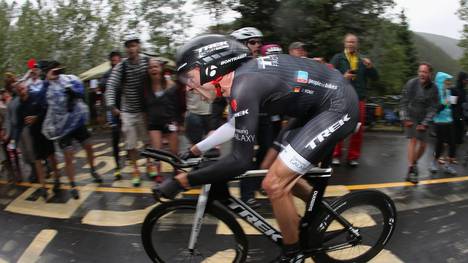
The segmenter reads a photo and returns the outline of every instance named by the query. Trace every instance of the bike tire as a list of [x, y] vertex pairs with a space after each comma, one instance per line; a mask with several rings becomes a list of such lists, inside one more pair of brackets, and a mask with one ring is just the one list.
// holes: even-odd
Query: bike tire
[[[366, 190], [350, 193], [338, 199], [330, 205], [336, 212], [342, 216], [355, 227], [358, 228], [362, 236], [362, 242], [352, 245], [348, 248], [344, 248], [340, 250], [329, 250], [320, 252], [312, 256], [316, 262], [344, 263], [367, 262], [373, 258], [383, 249], [390, 239], [395, 229], [396, 223], [396, 209], [394, 204], [390, 197], [379, 191], [371, 190]], [[350, 241], [349, 232], [341, 229], [337, 230], [332, 229], [339, 227], [343, 228], [330, 213], [322, 210], [318, 223], [310, 235], [310, 239], [315, 239], [314, 245], [320, 244], [321, 248], [331, 247], [338, 242], [345, 243]], [[361, 248], [365, 253], [355, 256], [351, 252], [360, 252]], [[329, 240], [331, 236], [338, 233], [342, 233], [340, 237], [336, 236]], [[376, 236], [375, 243], [370, 240], [371, 236]], [[363, 245], [369, 241], [370, 245]], [[344, 237], [345, 241], [339, 240]], [[347, 251], [348, 256], [345, 256]]]
[[[153, 232], [156, 225], [160, 222], [164, 220], [165, 216], [174, 213], [179, 213], [187, 215], [194, 214], [196, 209], [197, 204], [197, 200], [187, 200], [181, 199], [161, 204], [152, 209], [146, 217], [143, 223], [141, 231], [142, 243], [147, 254], [152, 261], [160, 263], [165, 262], [178, 262], [179, 260], [174, 257], [168, 259], [163, 257], [162, 254], [167, 253], [169, 249], [180, 250], [173, 254], [180, 258], [184, 254], [190, 253], [187, 247], [190, 238], [186, 238], [186, 242], [178, 242], [182, 246], [186, 247], [178, 249], [170, 240], [179, 238], [183, 231], [175, 231], [174, 235], [170, 235], [161, 242], [164, 244], [155, 245], [155, 239], [159, 239], [159, 237], [153, 238]], [[205, 212], [204, 219], [209, 217], [211, 221], [218, 220], [224, 224], [232, 234], [224, 238], [233, 238], [232, 244], [236, 246], [232, 248], [234, 250], [235, 256], [231, 252], [230, 257], [233, 257], [232, 262], [238, 263], [245, 262], [248, 251], [248, 247], [247, 238], [243, 230], [232, 214], [224, 208], [216, 203], [208, 203]], [[218, 235], [211, 234], [209, 240], [210, 252], [216, 252], [211, 248], [223, 242], [223, 236], [220, 241]], [[193, 257], [204, 257], [199, 255], [188, 255], [189, 261], [180, 259], [180, 262], [210, 262], [206, 259], [198, 261]], [[197, 250], [201, 242], [207, 242], [199, 237], [196, 248]], [[200, 236], [204, 231], [206, 219], [202, 226]], [[220, 262], [220, 258], [212, 261], [215, 262]], [[224, 259], [223, 262], [230, 262]], [[190, 222], [191, 218], [186, 221]]]

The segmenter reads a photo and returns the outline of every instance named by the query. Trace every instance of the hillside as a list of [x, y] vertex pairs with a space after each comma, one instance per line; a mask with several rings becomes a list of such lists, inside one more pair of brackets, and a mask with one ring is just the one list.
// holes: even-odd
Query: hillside
[[413, 34], [413, 38], [416, 48], [418, 57], [420, 61], [426, 61], [430, 63], [434, 66], [435, 71], [442, 71], [456, 76], [461, 69], [457, 61], [445, 52], [437, 45], [427, 39], [418, 33], [415, 34]]
[[460, 40], [444, 36], [428, 33], [419, 32], [415, 32], [415, 34], [422, 36], [424, 38], [430, 42], [431, 42], [440, 48], [446, 53], [453, 58], [453, 59], [458, 60], [463, 56], [463, 49], [457, 45], [459, 41]]

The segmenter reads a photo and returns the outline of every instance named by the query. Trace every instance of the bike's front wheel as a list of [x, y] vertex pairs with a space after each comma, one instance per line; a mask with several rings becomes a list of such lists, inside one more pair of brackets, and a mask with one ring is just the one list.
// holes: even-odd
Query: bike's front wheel
[[177, 200], [156, 206], [147, 216], [144, 221], [142, 228], [142, 241], [146, 252], [153, 262], [245, 262], [247, 254], [247, 239], [244, 232], [233, 216], [226, 210], [219, 206], [213, 203], [207, 205], [203, 219], [200, 232], [194, 249], [188, 249], [197, 204], [196, 200]]
[[316, 239], [324, 251], [312, 257], [318, 262], [367, 262], [378, 254], [385, 246], [394, 232], [396, 220], [396, 209], [392, 200], [386, 195], [378, 191], [369, 190], [351, 193], [340, 198], [331, 205], [336, 212], [353, 227], [350, 229], [339, 221], [336, 216], [332, 215], [328, 212], [322, 215], [320, 219], [321, 224], [311, 234], [319, 237], [310, 236], [311, 239]]

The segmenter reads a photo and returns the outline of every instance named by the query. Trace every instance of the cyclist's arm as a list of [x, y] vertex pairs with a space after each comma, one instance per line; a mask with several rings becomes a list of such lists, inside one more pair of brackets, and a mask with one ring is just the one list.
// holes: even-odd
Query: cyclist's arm
[[241, 174], [252, 167], [254, 153], [253, 149], [255, 144], [256, 138], [255, 138], [259, 115], [259, 94], [252, 92], [254, 84], [259, 84], [253, 79], [245, 79], [241, 81], [237, 81], [236, 93], [230, 95], [235, 102], [230, 105], [237, 105], [233, 109], [233, 118], [235, 118], [235, 128], [232, 147], [232, 152], [218, 161], [207, 167], [197, 170], [189, 172], [187, 178], [191, 186], [221, 182], [225, 182], [231, 178]]
[[230, 120], [221, 126], [212, 133], [210, 135], [200, 142], [196, 144], [196, 146], [200, 152], [204, 152], [209, 150], [213, 148], [218, 145], [219, 145], [228, 141], [234, 137], [235, 129], [235, 122], [234, 118], [231, 118]]

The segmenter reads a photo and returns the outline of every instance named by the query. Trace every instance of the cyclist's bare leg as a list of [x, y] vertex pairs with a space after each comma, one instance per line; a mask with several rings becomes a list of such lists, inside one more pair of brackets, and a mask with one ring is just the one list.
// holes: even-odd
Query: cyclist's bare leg
[[260, 169], [269, 169], [270, 167], [276, 159], [279, 153], [278, 151], [273, 148], [269, 148], [260, 166]]
[[308, 202], [313, 189], [313, 187], [305, 180], [301, 178], [300, 178], [294, 186], [293, 185], [292, 191], [293, 195], [299, 198], [305, 202], [306, 203]]
[[297, 210], [294, 204], [291, 192], [292, 188], [299, 178], [297, 177], [297, 173], [288, 168], [280, 159], [276, 159], [262, 183], [262, 187], [267, 192], [273, 208], [273, 212], [283, 236], [283, 242], [285, 245], [289, 245], [297, 243], [299, 239], [299, 222], [300, 218], [298, 216]]
[[[293, 195], [299, 198], [305, 202], [307, 202], [311, 192], [312, 192], [312, 186], [305, 180], [301, 178], [297, 182], [293, 187], [292, 190]], [[276, 159], [279, 153], [278, 151], [273, 148], [270, 148], [267, 153], [266, 156], [261, 164], [260, 169], [269, 169], [270, 167]]]

